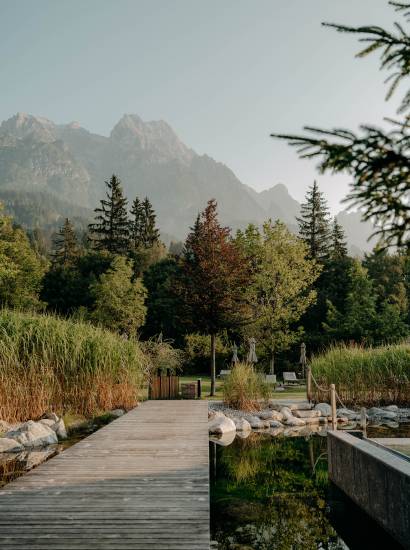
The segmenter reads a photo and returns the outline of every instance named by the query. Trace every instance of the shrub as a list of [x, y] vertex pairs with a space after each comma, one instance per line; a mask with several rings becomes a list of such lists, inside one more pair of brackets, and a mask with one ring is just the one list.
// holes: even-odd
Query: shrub
[[[327, 352], [312, 359], [311, 366], [313, 375], [320, 386], [327, 387], [333, 382], [336, 386], [336, 390], [345, 404], [356, 405], [372, 405], [393, 403], [400, 404], [410, 404], [410, 344], [401, 344], [372, 348], [338, 346], [330, 348]], [[328, 394], [317, 389], [314, 383], [315, 399], [322, 401], [330, 399]]]
[[232, 369], [230, 374], [224, 379], [223, 392], [224, 402], [227, 406], [238, 409], [251, 411], [260, 409], [259, 400], [268, 398], [271, 390], [261, 374], [255, 371], [251, 365], [246, 363], [237, 363]]
[[149, 361], [150, 371], [152, 373], [156, 373], [159, 369], [164, 375], [169, 368], [174, 373], [175, 373], [182, 369], [183, 357], [184, 355], [182, 351], [173, 347], [169, 341], [162, 341], [151, 339], [140, 343], [141, 348], [146, 355]]
[[0, 310], [0, 418], [10, 421], [16, 421], [40, 417], [46, 410], [53, 410], [61, 414], [68, 411], [89, 416], [117, 407], [130, 408], [136, 405], [147, 377], [149, 362], [136, 341], [125, 339], [111, 332], [98, 328], [86, 323], [60, 319], [52, 316], [4, 310]]

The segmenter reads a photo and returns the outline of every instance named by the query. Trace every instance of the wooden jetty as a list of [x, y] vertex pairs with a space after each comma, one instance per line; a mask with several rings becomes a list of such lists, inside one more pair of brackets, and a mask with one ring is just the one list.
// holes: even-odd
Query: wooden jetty
[[10, 483], [0, 491], [0, 549], [5, 550], [72, 550], [76, 549], [157, 550], [210, 550], [209, 511], [209, 473], [207, 412], [207, 401], [149, 401], [91, 435], [32, 471]]

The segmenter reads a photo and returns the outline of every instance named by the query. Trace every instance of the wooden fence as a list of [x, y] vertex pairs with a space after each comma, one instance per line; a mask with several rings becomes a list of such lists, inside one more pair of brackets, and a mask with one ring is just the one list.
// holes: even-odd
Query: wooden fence
[[177, 399], [179, 396], [179, 377], [169, 373], [166, 375], [160, 374], [154, 375], [151, 379], [149, 387], [149, 399], [153, 400], [160, 399]]

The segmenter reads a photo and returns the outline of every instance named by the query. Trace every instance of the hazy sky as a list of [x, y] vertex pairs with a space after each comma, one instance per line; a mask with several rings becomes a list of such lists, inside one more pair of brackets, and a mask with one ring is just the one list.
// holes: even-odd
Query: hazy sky
[[379, 24], [390, 27], [396, 16], [385, 0], [38, 0], [0, 0], [0, 120], [6, 119], [19, 111], [45, 116], [57, 122], [78, 121], [90, 131], [107, 135], [123, 113], [136, 113], [145, 120], [165, 119], [187, 145], [228, 165], [242, 181], [261, 191], [281, 181], [299, 201], [316, 176], [335, 211], [347, 188], [348, 177], [317, 176], [314, 162], [300, 161], [293, 150], [269, 137], [271, 131], [296, 132], [305, 124], [327, 127], [343, 126], [355, 129], [362, 122], [381, 123], [383, 116], [394, 114], [397, 101], [384, 103], [385, 88], [376, 57], [359, 60], [353, 57], [358, 48], [356, 39], [321, 27], [322, 21], [356, 24]]

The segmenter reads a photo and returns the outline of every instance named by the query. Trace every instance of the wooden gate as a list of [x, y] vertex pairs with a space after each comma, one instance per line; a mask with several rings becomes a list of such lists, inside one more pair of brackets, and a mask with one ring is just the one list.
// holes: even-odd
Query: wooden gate
[[177, 399], [179, 396], [179, 377], [171, 374], [169, 371], [166, 376], [159, 373], [153, 376], [150, 382], [149, 389], [149, 399], [153, 400], [160, 399]]

